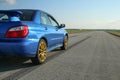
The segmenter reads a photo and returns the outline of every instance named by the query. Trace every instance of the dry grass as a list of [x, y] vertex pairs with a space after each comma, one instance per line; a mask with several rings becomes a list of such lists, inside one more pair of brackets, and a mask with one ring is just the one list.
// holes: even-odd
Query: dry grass
[[77, 33], [90, 31], [91, 30], [86, 30], [74, 29], [66, 29], [69, 34]]
[[120, 36], [120, 31], [118, 30], [116, 31], [107, 31], [110, 33], [114, 35]]

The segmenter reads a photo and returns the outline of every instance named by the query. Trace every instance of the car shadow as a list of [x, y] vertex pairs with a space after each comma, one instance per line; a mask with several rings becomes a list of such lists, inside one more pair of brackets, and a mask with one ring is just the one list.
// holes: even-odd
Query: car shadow
[[[30, 68], [35, 66], [37, 65], [32, 64], [31, 60], [28, 58], [14, 57], [0, 57], [0, 72], [10, 71], [15, 70], [26, 68], [29, 68], [30, 66]], [[45, 63], [49, 61], [50, 60], [52, 60], [57, 54], [58, 56], [58, 52], [62, 51], [60, 49], [56, 49], [50, 52], [50, 56], [48, 56], [48, 58]], [[52, 54], [52, 52], [54, 53], [56, 54]], [[49, 54], [49, 53], [48, 52], [48, 54]], [[42, 65], [42, 64], [41, 63], [41, 65]]]
[[[26, 68], [26, 67], [31, 67], [36, 65], [33, 65], [30, 61], [29, 62], [26, 62], [26, 61], [28, 61], [29, 59], [26, 58], [19, 58], [19, 57], [2, 57], [0, 58], [0, 72], [10, 71], [10, 70], [17, 70], [17, 69]], [[25, 62], [26, 62], [26, 63]]]

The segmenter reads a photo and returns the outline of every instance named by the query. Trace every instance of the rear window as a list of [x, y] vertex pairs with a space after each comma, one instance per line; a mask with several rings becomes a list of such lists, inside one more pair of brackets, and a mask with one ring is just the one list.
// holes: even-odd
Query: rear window
[[35, 13], [35, 11], [30, 10], [26, 11], [28, 10], [19, 10], [24, 13], [23, 14], [23, 15], [20, 16], [20, 20], [23, 21], [32, 21]]
[[[19, 15], [19, 17], [21, 21], [32, 21], [35, 14], [35, 11], [29, 10], [17, 10], [20, 11], [23, 13], [20, 17]], [[0, 12], [0, 22], [7, 21], [9, 21], [10, 20], [8, 15], [6, 14], [1, 14]]]

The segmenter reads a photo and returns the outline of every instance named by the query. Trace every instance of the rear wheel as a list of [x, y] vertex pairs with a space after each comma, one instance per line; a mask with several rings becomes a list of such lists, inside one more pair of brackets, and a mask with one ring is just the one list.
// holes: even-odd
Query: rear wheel
[[68, 37], [66, 35], [64, 39], [63, 46], [61, 48], [62, 50], [66, 50], [68, 47]]
[[47, 55], [46, 56], [47, 50], [47, 45], [45, 40], [43, 39], [42, 38], [39, 44], [37, 52], [36, 57], [31, 59], [34, 64], [40, 64], [45, 62]]

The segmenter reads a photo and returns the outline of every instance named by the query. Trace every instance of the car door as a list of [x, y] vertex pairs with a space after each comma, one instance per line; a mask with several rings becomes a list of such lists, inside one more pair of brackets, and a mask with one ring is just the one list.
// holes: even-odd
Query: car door
[[50, 15], [48, 15], [48, 17], [51, 23], [51, 27], [54, 29], [55, 33], [54, 36], [56, 37], [52, 40], [56, 43], [54, 44], [58, 44], [58, 45], [63, 43], [64, 33], [63, 33], [61, 28], [59, 28], [59, 25], [57, 21]]
[[51, 23], [47, 14], [42, 12], [41, 15], [41, 26], [45, 28], [44, 34], [45, 32], [44, 36], [47, 40], [48, 44], [49, 49], [50, 48], [56, 45], [56, 41], [57, 37], [56, 32], [56, 28], [52, 26], [51, 27]]

